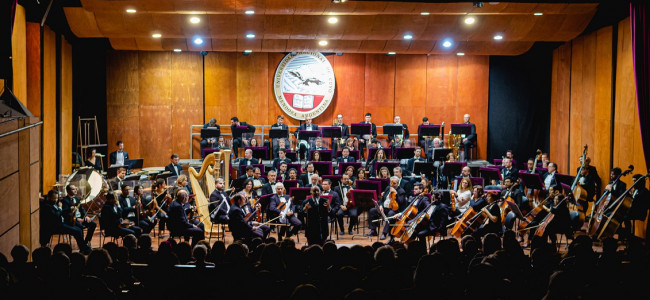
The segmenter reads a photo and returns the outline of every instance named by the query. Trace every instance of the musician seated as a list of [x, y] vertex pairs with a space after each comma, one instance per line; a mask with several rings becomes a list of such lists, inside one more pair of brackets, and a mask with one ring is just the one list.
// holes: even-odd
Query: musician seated
[[472, 184], [470, 178], [463, 178], [460, 182], [460, 188], [456, 191], [450, 189], [450, 194], [455, 197], [455, 211], [451, 213], [455, 216], [463, 215], [467, 210], [470, 206], [470, 200], [472, 196]]
[[[528, 198], [524, 197], [523, 192], [519, 189], [515, 187], [513, 189], [514, 182], [509, 178], [504, 179], [505, 188], [501, 192], [501, 197], [506, 200], [508, 196], [515, 202], [522, 213], [525, 214], [530, 211], [532, 207]], [[505, 225], [507, 229], [512, 228], [513, 225], [516, 218], [515, 214], [511, 210], [506, 216], [505, 221]]]
[[187, 191], [183, 190], [178, 190], [174, 201], [170, 204], [168, 214], [169, 217], [168, 222], [169, 229], [172, 236], [177, 236], [192, 237], [192, 246], [195, 246], [199, 240], [204, 240], [204, 230], [198, 225], [190, 223], [187, 217], [186, 210], [184, 206], [187, 202], [189, 198]]
[[210, 218], [213, 223], [223, 224], [227, 224], [229, 220], [228, 216], [230, 209], [230, 199], [228, 195], [225, 190], [225, 184], [223, 178], [216, 178], [215, 183], [216, 188], [211, 194], [209, 200], [210, 204], [209, 204], [208, 208], [210, 212]]
[[101, 210], [102, 226], [107, 236], [117, 236], [122, 237], [129, 234], [133, 234], [138, 238], [142, 232], [141, 228], [133, 224], [132, 220], [123, 219], [123, 212], [114, 193], [108, 193], [106, 196], [106, 202]]
[[472, 196], [469, 204], [471, 208], [475, 211], [479, 211], [484, 207], [487, 205], [487, 201], [485, 198], [483, 186], [479, 185], [474, 185], [472, 191]]
[[458, 189], [459, 187], [457, 186], [458, 182], [458, 179], [468, 178], [468, 179], [472, 177], [471, 174], [471, 170], [469, 166], [466, 166], [462, 168], [460, 176], [457, 176], [455, 181], [454, 182], [454, 189]]
[[347, 175], [350, 180], [352, 185], [354, 185], [355, 180], [356, 182], [355, 170], [354, 166], [348, 165], [343, 173], [345, 175]]
[[[568, 240], [573, 238], [573, 231], [571, 227], [570, 213], [567, 205], [567, 201], [563, 201], [565, 198], [562, 194], [558, 193], [553, 197], [553, 205], [551, 209], [545, 208], [553, 217], [551, 221], [547, 224], [542, 233], [535, 233], [541, 235], [545, 242], [547, 236], [550, 240], [552, 245], [556, 246], [556, 238], [557, 234], [565, 234]], [[546, 216], [550, 218], [550, 215]]]
[[348, 150], [353, 151], [357, 149], [354, 144], [355, 140], [352, 138], [348, 138], [345, 140], [345, 144], [343, 148], [344, 149], [346, 149], [347, 147]]
[[311, 183], [311, 179], [315, 172], [314, 164], [312, 163], [308, 163], [306, 168], [305, 172], [300, 175], [299, 179], [301, 183], [302, 186], [305, 186]]
[[286, 224], [290, 226], [291, 228], [287, 234], [287, 227], [283, 226], [279, 231], [279, 237], [282, 238], [286, 232], [286, 237], [289, 238], [293, 235], [298, 233], [302, 224], [302, 222], [298, 219], [297, 214], [299, 210], [298, 205], [294, 204], [292, 199], [285, 193], [285, 186], [281, 183], [276, 183], [276, 194], [271, 197], [268, 210], [268, 216], [269, 220], [278, 220], [277, 223]]
[[311, 178], [310, 176], [310, 182], [307, 184], [303, 186], [306, 187], [312, 187], [316, 186], [322, 189], [322, 187], [320, 183], [321, 178], [320, 177], [318, 174], [312, 174]]
[[158, 178], [153, 188], [154, 190], [152, 194], [153, 198], [152, 202], [155, 201], [160, 209], [156, 217], [160, 220], [159, 223], [159, 231], [160, 233], [159, 238], [163, 237], [163, 233], [166, 227], [168, 217], [167, 213], [168, 211], [169, 205], [172, 199], [168, 192], [166, 183], [164, 178]]
[[[518, 176], [519, 172], [517, 168], [513, 166], [512, 160], [508, 158], [504, 158], [502, 161], [504, 167], [501, 171], [502, 178], [505, 180], [506, 178], [510, 178], [512, 182], [516, 182], [519, 178]], [[505, 188], [505, 184], [501, 182], [502, 188]]]
[[89, 244], [91, 240], [97, 225], [87, 214], [86, 210], [82, 207], [81, 202], [76, 196], [78, 189], [75, 185], [68, 185], [66, 188], [67, 195], [61, 200], [62, 205], [63, 215], [67, 220], [70, 220], [70, 224], [82, 229], [87, 229], [86, 236], [84, 241]]
[[[435, 206], [435, 210], [433, 210], [433, 215], [430, 216], [428, 224], [423, 228], [417, 230], [417, 235], [420, 240], [424, 240], [428, 236], [435, 236], [437, 232], [443, 235], [446, 235], [446, 227], [448, 222], [449, 212], [449, 208], [446, 204], [441, 201], [441, 197], [440, 193], [433, 193], [431, 205]], [[418, 208], [418, 213], [423, 212], [429, 207], [426, 206], [422, 208]], [[428, 206], [428, 201], [422, 201], [422, 203], [427, 203]]]
[[328, 150], [328, 148], [324, 146], [323, 147], [323, 142], [321, 137], [317, 137], [315, 141], [315, 146], [314, 144], [313, 150], [319, 151]]
[[179, 175], [176, 181], [175, 189], [183, 189], [187, 191], [189, 195], [192, 195], [193, 193], [191, 186], [188, 181], [188, 179], [186, 175], [180, 174], [182, 175]]
[[499, 195], [495, 192], [488, 192], [486, 198], [487, 202], [487, 206], [483, 207], [479, 213], [482, 213], [486, 215], [486, 223], [480, 225], [476, 231], [472, 234], [477, 240], [489, 233], [494, 233], [500, 235], [502, 230], [501, 215], [501, 211], [498, 205]]
[[[211, 137], [212, 138], [205, 138], [200, 141], [200, 150], [202, 154], [204, 149], [210, 147], [214, 147], [217, 142], [215, 138]], [[215, 128], [220, 131], [220, 127], [217, 123], [216, 125], [216, 120], [215, 118], [211, 118], [208, 123], [204, 124], [202, 128], [206, 129], [209, 128]], [[219, 148], [222, 149], [224, 148]]]
[[254, 167], [250, 165], [247, 165], [245, 169], [245, 173], [238, 177], [237, 179], [252, 179], [254, 175]]
[[267, 176], [268, 182], [263, 185], [261, 189], [262, 196], [263, 195], [275, 194], [275, 186], [277, 178], [277, 172], [274, 170], [272, 170], [268, 172]]
[[606, 185], [605, 190], [610, 192], [611, 194], [611, 199], [616, 199], [620, 197], [627, 188], [627, 187], [626, 183], [621, 180], [615, 183], [616, 179], [621, 175], [622, 171], [620, 168], [616, 167], [610, 171], [610, 175], [608, 184]]
[[288, 164], [286, 163], [280, 163], [280, 164], [277, 170], [277, 178], [278, 178], [282, 181], [286, 179], [288, 179]]
[[[358, 208], [349, 205], [349, 197], [348, 192], [353, 189], [352, 186], [349, 175], [343, 174], [339, 185], [334, 194], [338, 194], [337, 202], [333, 202], [337, 199], [333, 198], [332, 203], [332, 211], [336, 216], [339, 227], [341, 231], [340, 234], [344, 235], [344, 222], [343, 218], [345, 214], [349, 216], [348, 233], [353, 236], [352, 228], [358, 223]], [[328, 179], [323, 180], [323, 188], [325, 192], [330, 189], [324, 185], [327, 180], [331, 186], [331, 181]]]
[[245, 196], [237, 193], [233, 198], [233, 204], [228, 214], [228, 226], [233, 236], [233, 240], [237, 241], [242, 240], [249, 240], [257, 237], [264, 239], [265, 235], [257, 222], [250, 222], [244, 218], [246, 215], [243, 209], [246, 201]]
[[388, 139], [390, 143], [389, 148], [393, 149], [397, 147], [401, 147], [403, 142], [404, 142], [408, 139], [410, 135], [409, 130], [407, 124], [405, 124], [401, 123], [401, 119], [399, 115], [394, 117], [394, 123], [391, 125], [401, 125], [403, 129], [402, 130], [403, 135], [401, 138], [401, 142], [396, 136], [392, 135], [388, 135]]
[[298, 184], [297, 183], [297, 187], [301, 187], [303, 186], [302, 181], [298, 178], [297, 171], [295, 168], [291, 168], [288, 172], [288, 180], [296, 180]]
[[259, 160], [255, 158], [253, 158], [253, 154], [252, 149], [246, 149], [244, 153], [244, 155], [245, 157], [239, 161], [239, 166], [244, 165], [249, 166], [255, 164], [259, 164]]
[[437, 168], [441, 165], [441, 162], [438, 160], [439, 161], [434, 161], [434, 157], [434, 149], [442, 149], [442, 141], [440, 140], [441, 139], [437, 137], [433, 139], [433, 144], [432, 146], [427, 153], [429, 160], [434, 162], [434, 167]]
[[141, 228], [144, 233], [148, 233], [152, 230], [154, 225], [146, 219], [141, 219], [138, 211], [137, 210], [137, 205], [139, 205], [133, 197], [129, 196], [130, 190], [130, 186], [124, 185], [121, 190], [121, 193], [118, 198], [118, 201], [122, 210], [122, 218], [130, 220], [136, 222], [137, 220], [137, 225]]
[[379, 171], [375, 169], [377, 163], [381, 162], [385, 162], [387, 161], [387, 157], [385, 152], [384, 149], [378, 149], [375, 153], [374, 158], [367, 163], [366, 165], [368, 168], [370, 172], [371, 176], [377, 176], [377, 171]]
[[426, 162], [426, 159], [425, 159], [421, 157], [422, 153], [422, 149], [420, 147], [416, 147], [414, 151], [414, 157], [408, 160], [406, 173], [407, 172], [409, 173], [407, 174], [412, 174], [414, 170], [415, 162]]
[[283, 162], [289, 164], [287, 163], [291, 163], [293, 161], [291, 159], [286, 157], [286, 152], [287, 150], [283, 148], [279, 148], [276, 157], [273, 161], [272, 164], [272, 168], [277, 170], [279, 168], [279, 164]]
[[[527, 166], [526, 173], [533, 174], [537, 174], [542, 175], [540, 170], [538, 169], [536, 169], [535, 164], [535, 160], [531, 158], [529, 158], [527, 162]], [[533, 170], [534, 166], [535, 168], [534, 172], [533, 171]]]
[[109, 183], [111, 186], [113, 190], [120, 190], [125, 177], [126, 177], [126, 169], [127, 168], [121, 167], [117, 169], [116, 177], [110, 180]]
[[[145, 232], [148, 233], [155, 227], [159, 218], [160, 212], [157, 202], [150, 197], [151, 196], [145, 197], [144, 194], [144, 189], [141, 185], [136, 185], [133, 191], [136, 207], [140, 207], [140, 219], [148, 223], [148, 227]], [[146, 227], [142, 227], [144, 231]]]
[[410, 180], [406, 178], [403, 178], [403, 171], [401, 167], [395, 167], [393, 170], [393, 175], [397, 177], [399, 186], [403, 189], [407, 195], [411, 195], [413, 188], [413, 186]]
[[259, 197], [263, 194], [262, 193], [261, 189], [266, 182], [266, 180], [262, 177], [261, 173], [261, 169], [258, 167], [254, 167], [253, 172], [253, 177], [251, 178], [253, 181], [254, 189]]
[[550, 163], [550, 159], [548, 153], [542, 153], [541, 161], [542, 163], [542, 167], [547, 168], [548, 168], [548, 164]]
[[[312, 124], [312, 118], [308, 116], [305, 120], [305, 123], [301, 124], [297, 130], [294, 133], [297, 139], [301, 140], [305, 140], [303, 138], [299, 137], [299, 131], [316, 131], [318, 130], [318, 126], [314, 124]], [[302, 157], [306, 160], [308, 159], [307, 149], [307, 145], [304, 143], [300, 143], [299, 146], [299, 158]]]
[[124, 143], [120, 140], [116, 142], [117, 150], [109, 154], [109, 167], [116, 166], [124, 166], [126, 161], [130, 158], [129, 157], [127, 152], [123, 150], [124, 148]]
[[547, 172], [546, 172], [542, 175], [542, 179], [545, 186], [547, 190], [552, 186], [558, 185], [557, 184], [557, 182], [555, 178], [557, 167], [556, 163], [550, 162], [547, 165]]
[[361, 167], [356, 170], [356, 174], [354, 184], [355, 189], [356, 187], [356, 182], [359, 180], [366, 180], [366, 171], [364, 167]]
[[310, 162], [318, 162], [322, 161], [320, 151], [317, 150], [313, 152], [310, 158]]
[[632, 195], [632, 202], [627, 216], [624, 220], [624, 232], [622, 235], [628, 238], [634, 236], [634, 232], [632, 232], [632, 224], [635, 220], [644, 221], [646, 220], [647, 214], [650, 207], [650, 193], [646, 187], [646, 178], [640, 179], [643, 175], [639, 174], [635, 174], [633, 177], [633, 182], [637, 182], [632, 188], [630, 195]]
[[274, 151], [273, 154], [276, 159], [279, 155], [279, 149], [284, 149], [286, 154], [287, 153], [291, 151], [290, 150], [289, 143], [284, 139], [277, 139], [277, 146], [274, 147]]
[[[377, 220], [382, 219], [382, 214], [389, 218], [384, 227], [381, 237], [382, 240], [385, 239], [390, 230], [391, 224], [394, 224], [398, 216], [394, 216], [404, 211], [403, 210], [407, 207], [406, 193], [399, 185], [400, 180], [396, 175], [390, 178], [390, 185], [382, 193], [382, 197], [377, 208], [371, 208], [368, 213], [369, 219], [369, 224], [370, 232], [367, 236], [376, 236], [377, 232], [378, 222], [372, 220]], [[393, 201], [396, 201], [397, 207], [390, 208]], [[392, 235], [391, 240], [394, 238]]]
[[44, 247], [49, 243], [50, 239], [53, 234], [69, 234], [75, 238], [81, 253], [86, 254], [90, 253], [91, 248], [86, 241], [84, 241], [83, 231], [80, 227], [66, 223], [63, 216], [62, 203], [59, 202], [58, 192], [55, 190], [51, 190], [40, 204], [40, 244]]
[[84, 163], [84, 166], [88, 167], [92, 167], [96, 170], [100, 172], [102, 171], [102, 166], [99, 159], [97, 159], [97, 155], [96, 150], [95, 148], [88, 148], [86, 152], [86, 159]]
[[377, 178], [390, 178], [390, 172], [388, 168], [389, 167], [384, 166], [380, 168], [378, 174], [377, 173]]
[[343, 148], [341, 156], [337, 158], [337, 162], [340, 163], [355, 162], [355, 160], [354, 158], [350, 156], [350, 150], [347, 148]]

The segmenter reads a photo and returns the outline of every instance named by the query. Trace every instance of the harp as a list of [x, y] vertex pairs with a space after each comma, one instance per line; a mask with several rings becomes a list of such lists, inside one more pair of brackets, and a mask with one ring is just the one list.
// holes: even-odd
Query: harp
[[209, 202], [210, 194], [216, 189], [215, 184], [215, 178], [220, 177], [224, 179], [226, 189], [229, 189], [230, 161], [231, 150], [222, 150], [222, 151], [209, 154], [205, 158], [198, 173], [194, 168], [189, 168], [189, 177], [195, 197], [196, 204], [199, 215], [204, 216], [202, 220], [206, 232], [206, 236], [217, 236], [225, 234], [219, 231], [219, 226], [214, 227], [210, 219]]

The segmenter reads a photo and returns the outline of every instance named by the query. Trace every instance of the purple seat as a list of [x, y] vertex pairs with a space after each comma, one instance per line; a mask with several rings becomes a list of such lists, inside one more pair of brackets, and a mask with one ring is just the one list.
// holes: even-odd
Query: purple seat
[[267, 160], [269, 159], [268, 150], [266, 147], [245, 147], [244, 149], [246, 150], [251, 149], [253, 153], [253, 157], [262, 159]]
[[332, 161], [332, 154], [333, 150], [316, 150], [312, 149], [311, 151], [310, 149], [310, 158], [313, 157], [313, 153], [316, 151], [319, 151], [320, 155], [320, 161]]
[[[354, 150], [350, 151], [350, 156], [354, 158], [356, 159], [354, 160], [359, 160], [359, 150]], [[342, 156], [342, 150], [337, 150], [336, 156], [337, 158], [341, 156]]]
[[[369, 148], [367, 149], [368, 159], [370, 160], [374, 159], [376, 152], [380, 149], [378, 148]], [[391, 159], [392, 155], [390, 148], [380, 148], [383, 149], [387, 159]]]
[[218, 152], [221, 150], [218, 148], [204, 148], [202, 152], [201, 157], [204, 158], [211, 153]]
[[357, 169], [361, 167], [361, 163], [359, 162], [349, 162], [347, 163], [340, 163], [338, 166], [338, 170], [337, 174], [340, 175], [342, 175], [347, 167], [350, 166], [354, 166], [355, 170], [355, 175], [357, 170]]

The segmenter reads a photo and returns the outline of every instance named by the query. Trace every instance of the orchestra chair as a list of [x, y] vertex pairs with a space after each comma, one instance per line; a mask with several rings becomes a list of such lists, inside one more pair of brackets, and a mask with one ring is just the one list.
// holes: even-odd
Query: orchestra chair
[[202, 159], [206, 157], [208, 154], [216, 152], [218, 152], [221, 150], [218, 148], [204, 148], [201, 154], [201, 157]]
[[106, 234], [105, 227], [105, 225], [102, 220], [101, 214], [100, 214], [96, 217], [99, 221], [99, 225], [100, 229], [99, 233], [100, 239], [100, 245], [103, 247], [105, 245], [106, 241], [107, 238], [111, 238], [111, 242], [113, 242], [117, 244], [119, 244], [119, 239], [120, 237], [116, 235], [110, 235]]
[[211, 224], [211, 228], [208, 240], [209, 243], [212, 244], [211, 241], [213, 229], [216, 224], [218, 227], [218, 231], [221, 232], [221, 235], [218, 235], [215, 237], [216, 241], [221, 240], [225, 242], [225, 228], [227, 224], [223, 223], [218, 223], [214, 221], [212, 221]]

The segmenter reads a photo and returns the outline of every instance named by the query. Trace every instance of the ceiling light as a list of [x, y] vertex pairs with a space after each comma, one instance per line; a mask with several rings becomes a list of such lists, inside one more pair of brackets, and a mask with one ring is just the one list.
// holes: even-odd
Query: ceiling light
[[397, 53], [395, 52], [388, 52], [387, 55], [394, 55]]
[[153, 36], [151, 37], [156, 38], [161, 38], [162, 35], [160, 33], [156, 33], [151, 35]]
[[464, 23], [470, 25], [475, 23], [476, 19], [472, 16], [468, 16], [464, 19]]
[[126, 9], [126, 13], [130, 13], [131, 14], [136, 13], [136, 9]]
[[246, 49], [245, 51], [244, 49], [244, 53], [250, 53], [254, 52], [250, 49]]
[[256, 37], [256, 35], [252, 33], [248, 33], [250, 34], [246, 34], [246, 38], [247, 38], [251, 39]]
[[402, 37], [406, 40], [411, 40], [413, 38], [412, 34], [406, 34]]
[[503, 39], [503, 35], [499, 34], [495, 34], [497, 35], [494, 35], [493, 39], [496, 40], [501, 40]]
[[181, 52], [182, 50], [178, 48], [177, 48], [172, 51], [176, 52]]
[[466, 54], [463, 52], [459, 52], [458, 51], [457, 56], [463, 56]]
[[321, 46], [325, 46], [328, 45], [328, 41], [324, 40], [322, 40], [317, 43]]
[[346, 2], [346, 0], [332, 0], [332, 4], [333, 3], [337, 4]]
[[443, 44], [443, 47], [447, 48], [451, 47], [453, 43], [452, 42], [451, 40], [447, 39], [448, 40], [444, 40], [442, 46]]
[[193, 44], [199, 45], [203, 43], [203, 39], [200, 37], [196, 37], [197, 38], [194, 38], [193, 42], [195, 43]]
[[246, 10], [244, 13], [247, 15], [251, 15], [255, 14], [255, 11], [253, 10]]
[[333, 24], [334, 24], [338, 22], [338, 18], [336, 17], [332, 17], [328, 18], [328, 23]]
[[423, 16], [427, 16], [430, 15], [430, 12], [421, 12], [420, 14]]
[[541, 12], [536, 12], [535, 11], [534, 16], [541, 16], [544, 14]]
[[200, 18], [195, 16], [196, 17], [192, 17], [189, 19], [190, 23], [197, 24], [200, 22]]

